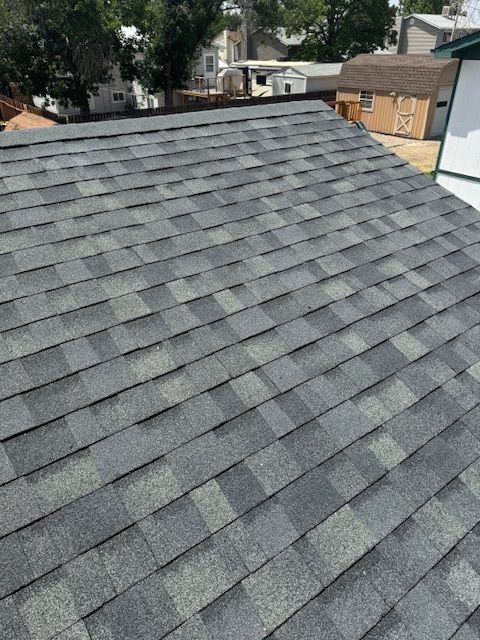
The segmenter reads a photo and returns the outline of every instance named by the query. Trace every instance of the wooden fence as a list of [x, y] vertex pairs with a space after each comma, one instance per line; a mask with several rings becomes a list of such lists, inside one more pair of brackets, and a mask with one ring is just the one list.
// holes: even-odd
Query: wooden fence
[[240, 107], [296, 101], [309, 100], [323, 100], [333, 108], [345, 119], [355, 122], [361, 120], [361, 106], [360, 102], [335, 101], [336, 96], [334, 92], [318, 91], [309, 93], [272, 96], [252, 97], [224, 102], [220, 104], [213, 102], [200, 103], [192, 102], [180, 105], [143, 109], [129, 109], [120, 112], [96, 113], [84, 115], [77, 114], [71, 115], [58, 115], [47, 110], [0, 95], [0, 119], [8, 120], [24, 110], [52, 120], [60, 124], [100, 121], [114, 119], [131, 118], [193, 112], [221, 108]]
[[334, 102], [337, 94], [333, 92], [318, 91], [304, 94], [293, 94], [276, 96], [250, 97], [218, 103], [214, 101], [202, 103], [190, 102], [181, 105], [165, 106], [154, 108], [130, 110], [126, 110], [122, 112], [96, 113], [85, 115], [78, 114], [66, 116], [67, 122], [71, 123], [100, 121], [102, 120], [164, 115], [202, 111], [220, 108], [241, 107], [305, 100], [316, 100], [321, 99], [328, 103]]

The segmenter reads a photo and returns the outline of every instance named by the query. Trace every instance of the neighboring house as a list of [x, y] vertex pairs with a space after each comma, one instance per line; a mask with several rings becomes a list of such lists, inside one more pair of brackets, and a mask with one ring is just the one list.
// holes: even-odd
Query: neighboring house
[[[246, 37], [247, 41], [246, 46], [246, 57], [249, 59], [262, 60], [271, 60], [288, 61], [296, 56], [304, 39], [305, 36], [287, 35], [285, 29], [282, 28], [277, 30], [274, 34], [267, 33], [259, 29], [248, 33]], [[244, 29], [242, 33], [247, 33]]]
[[[89, 100], [90, 113], [98, 113], [121, 112], [129, 109], [146, 107], [150, 96], [152, 101], [151, 106], [160, 106], [161, 98], [146, 95], [142, 87], [136, 82], [127, 81], [122, 79], [119, 69], [116, 65], [111, 72], [112, 77], [109, 83], [103, 83], [99, 85], [96, 95], [91, 94]], [[61, 115], [75, 115], [80, 112], [79, 108], [71, 106], [65, 106], [50, 98], [35, 96], [33, 98], [33, 104], [38, 107], [43, 108]]]
[[[272, 92], [273, 74], [281, 72], [285, 69], [285, 63], [277, 60], [259, 60], [253, 59], [236, 62], [231, 64], [232, 68], [242, 69], [247, 79], [246, 85], [248, 85], [247, 92], [255, 97], [271, 96]], [[314, 64], [307, 61], [295, 61], [295, 68], [301, 68]]]
[[[114, 66], [111, 71], [112, 78], [109, 83], [103, 83], [99, 85], [97, 95], [91, 95], [89, 101], [90, 110], [91, 114], [100, 113], [120, 112], [133, 109], [155, 108], [163, 106], [165, 102], [163, 92], [153, 95], [148, 93], [142, 85], [136, 80], [130, 81], [122, 79], [118, 66]], [[213, 45], [202, 49], [194, 72], [194, 76], [201, 76], [210, 81], [211, 85], [215, 87], [215, 80], [219, 71], [219, 46]], [[61, 115], [76, 115], [80, 113], [79, 109], [71, 106], [66, 107], [50, 98], [34, 96], [33, 101], [34, 105]]]
[[479, 214], [317, 99], [7, 133], [0, 135], [0, 381], [0, 636], [1, 640], [475, 640], [480, 628], [480, 433]]
[[210, 80], [214, 80], [218, 74], [219, 70], [219, 52], [223, 47], [214, 43], [211, 46], [203, 48], [199, 57], [194, 74]]
[[219, 59], [227, 65], [240, 60], [241, 58], [241, 44], [242, 36], [240, 31], [225, 29], [216, 36], [213, 41], [213, 44], [218, 46], [219, 52]]
[[335, 99], [339, 76], [342, 67], [342, 63], [322, 63], [299, 66], [291, 66], [272, 74], [272, 96], [299, 93], [305, 93], [321, 91], [328, 93]]
[[400, 54], [431, 54], [432, 50], [446, 42], [450, 42], [455, 27], [454, 37], [459, 38], [467, 34], [480, 29], [480, 25], [471, 16], [458, 16], [455, 26], [455, 16], [446, 16], [431, 14], [411, 14], [396, 22], [395, 30], [399, 31], [396, 52]]
[[362, 101], [362, 120], [366, 127], [371, 131], [422, 139], [441, 135], [445, 121], [454, 81], [457, 64], [454, 60], [439, 60], [427, 55], [380, 55], [362, 54], [343, 64], [338, 83], [337, 99], [344, 101]]
[[457, 75], [446, 123], [445, 130], [435, 172], [437, 182], [480, 210], [480, 31], [442, 46], [434, 52], [435, 59], [455, 59], [459, 61]]

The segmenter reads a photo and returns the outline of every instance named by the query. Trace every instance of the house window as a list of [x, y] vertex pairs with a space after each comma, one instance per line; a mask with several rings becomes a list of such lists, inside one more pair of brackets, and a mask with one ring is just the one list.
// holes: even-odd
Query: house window
[[449, 31], [444, 31], [442, 37], [442, 41], [443, 43], [450, 42], [452, 33]]
[[438, 101], [436, 105], [437, 108], [442, 108], [447, 106], [448, 102], [446, 101]]
[[125, 93], [120, 91], [114, 91], [113, 94], [113, 102], [125, 102]]
[[374, 97], [374, 92], [370, 91], [360, 91], [359, 97], [360, 103], [361, 101], [362, 110], [367, 111], [373, 111]]
[[260, 74], [256, 76], [256, 81], [257, 85], [261, 85], [264, 86], [267, 84], [267, 80], [266, 75], [260, 75]]
[[205, 72], [208, 73], [214, 73], [215, 70], [214, 57], [213, 55], [205, 55]]
[[287, 94], [291, 94], [292, 92], [292, 83], [288, 82], [285, 82], [284, 87], [284, 93]]

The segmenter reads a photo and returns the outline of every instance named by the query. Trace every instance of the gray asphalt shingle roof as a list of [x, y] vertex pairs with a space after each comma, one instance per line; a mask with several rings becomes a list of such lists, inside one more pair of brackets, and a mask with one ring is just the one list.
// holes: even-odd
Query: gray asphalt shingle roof
[[5, 135], [0, 141], [0, 377], [0, 638], [7, 640], [198, 640], [461, 639], [480, 638], [480, 215], [318, 101], [307, 101], [155, 118], [62, 127]]

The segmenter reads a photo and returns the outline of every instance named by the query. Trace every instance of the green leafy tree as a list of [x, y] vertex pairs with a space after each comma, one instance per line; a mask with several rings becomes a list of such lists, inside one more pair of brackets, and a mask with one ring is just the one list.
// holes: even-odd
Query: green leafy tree
[[23, 92], [41, 96], [49, 96], [63, 104], [77, 106], [84, 112], [89, 112], [88, 97], [97, 91], [99, 83], [108, 81], [112, 66], [117, 59], [121, 44], [120, 22], [116, 0], [0, 0], [0, 14], [7, 18], [0, 30], [0, 48], [6, 63], [0, 63], [1, 82], [16, 82]]
[[284, 27], [289, 35], [306, 35], [298, 53], [299, 58], [324, 62], [342, 61], [363, 52], [371, 52], [388, 42], [395, 43], [397, 34], [392, 31], [396, 10], [389, 4], [389, 0], [232, 0], [233, 4], [228, 6], [238, 8], [246, 21], [254, 28], [259, 28], [271, 33], [280, 27]]
[[234, 31], [239, 29], [242, 24], [242, 15], [238, 12], [226, 10], [221, 12], [211, 27], [211, 32], [214, 36], [226, 29]]
[[222, 14], [222, 0], [134, 0], [130, 4], [125, 0], [124, 20], [136, 27], [138, 32], [138, 46], [141, 56], [136, 63], [136, 74], [143, 86], [153, 93], [164, 91], [166, 105], [173, 105], [173, 91], [191, 77], [194, 66], [197, 62], [201, 47], [207, 45], [213, 37], [212, 27]]
[[8, 93], [9, 87], [12, 83], [31, 86], [34, 79], [36, 86], [45, 84], [47, 73], [47, 67], [41, 59], [40, 44], [38, 36], [38, 29], [32, 20], [26, 4], [21, 2], [17, 4], [12, 0], [0, 0], [0, 85], [3, 92]]
[[285, 27], [288, 33], [305, 34], [305, 39], [299, 51], [299, 57], [323, 62], [335, 62], [350, 58], [360, 53], [367, 53], [384, 46], [386, 41], [395, 42], [395, 33], [391, 31], [395, 16], [395, 9], [389, 5], [388, 0], [285, 0], [283, 6], [283, 18]]
[[441, 14], [443, 6], [449, 3], [444, 0], [402, 0], [400, 3], [400, 13], [403, 15], [409, 15], [413, 13], [434, 14]]

